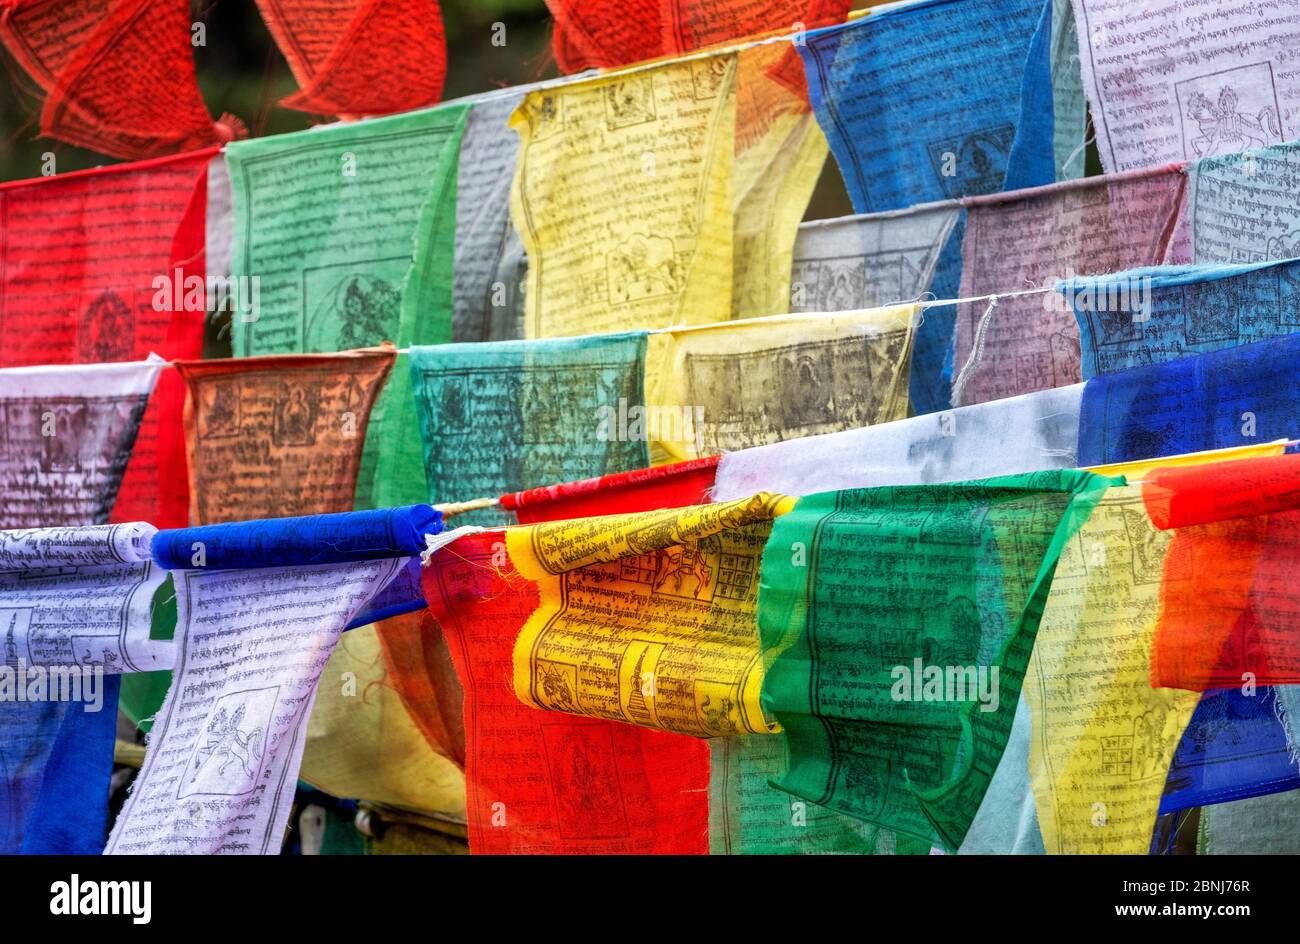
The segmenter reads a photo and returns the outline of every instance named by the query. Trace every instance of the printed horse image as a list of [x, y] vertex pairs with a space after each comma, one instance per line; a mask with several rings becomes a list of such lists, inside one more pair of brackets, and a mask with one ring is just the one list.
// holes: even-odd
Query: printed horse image
[[208, 740], [199, 750], [199, 765], [212, 758], [223, 759], [217, 773], [222, 777], [231, 763], [237, 762], [248, 776], [254, 776], [254, 766], [260, 760], [263, 732], [261, 727], [254, 728], [246, 734], [239, 729], [245, 713], [245, 706], [241, 705], [228, 717], [225, 708], [221, 709], [208, 725]]
[[1200, 135], [1192, 140], [1192, 146], [1198, 157], [1214, 154], [1264, 147], [1270, 140], [1281, 140], [1280, 124], [1276, 109], [1272, 106], [1266, 106], [1253, 116], [1238, 111], [1238, 98], [1232, 88], [1226, 87], [1221, 90], [1217, 104], [1200, 92], [1194, 92], [1188, 106], [1188, 115], [1199, 124]]

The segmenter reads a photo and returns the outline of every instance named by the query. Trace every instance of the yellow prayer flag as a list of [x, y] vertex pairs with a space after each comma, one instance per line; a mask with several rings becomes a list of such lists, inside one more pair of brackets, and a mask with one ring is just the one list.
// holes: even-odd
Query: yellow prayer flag
[[506, 530], [507, 552], [519, 575], [538, 583], [540, 603], [520, 632], [513, 651], [514, 688], [521, 702], [538, 708], [621, 721], [699, 737], [772, 732], [759, 701], [762, 667], [756, 620], [759, 565], [772, 520], [794, 506], [793, 498], [760, 493], [750, 498], [703, 506], [547, 523]]
[[669, 61], [528, 93], [510, 119], [522, 142], [512, 189], [512, 215], [529, 259], [526, 299], [526, 333], [529, 338], [579, 335], [717, 321], [731, 316], [736, 53]]
[[902, 419], [907, 416], [910, 361], [919, 305], [909, 304], [861, 311], [786, 315], [676, 330], [651, 337], [647, 357], [647, 436], [650, 440], [652, 463], [674, 461]]

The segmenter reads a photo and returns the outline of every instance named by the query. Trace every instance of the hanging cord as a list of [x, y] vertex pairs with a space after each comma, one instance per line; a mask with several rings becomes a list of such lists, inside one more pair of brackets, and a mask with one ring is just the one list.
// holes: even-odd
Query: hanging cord
[[1000, 296], [994, 295], [990, 297], [988, 305], [976, 328], [971, 350], [966, 361], [954, 381], [952, 388], [951, 402], [954, 407], [961, 406], [966, 386], [973, 377], [984, 348], [988, 328]]
[[434, 509], [440, 512], [444, 518], [448, 518], [472, 511], [495, 507], [499, 504], [499, 498], [478, 498], [462, 502], [455, 502], [432, 505]]

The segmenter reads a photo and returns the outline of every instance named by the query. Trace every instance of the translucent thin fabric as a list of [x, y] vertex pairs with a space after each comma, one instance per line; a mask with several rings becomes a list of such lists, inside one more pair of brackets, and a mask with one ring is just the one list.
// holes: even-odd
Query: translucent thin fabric
[[[1085, 472], [1059, 471], [934, 486], [906, 486], [824, 493], [803, 498], [789, 515], [778, 518], [763, 558], [759, 621], [765, 657], [771, 660], [763, 687], [763, 704], [783, 725], [789, 746], [789, 769], [775, 784], [800, 798], [956, 851], [973, 821], [1010, 736], [1022, 682], [1058, 557], [1110, 482]], [[940, 687], [930, 691], [936, 671]]]
[[41, 115], [41, 134], [129, 161], [227, 142], [236, 136], [237, 122], [213, 123], [200, 92], [194, 66], [189, 3], [172, 0], [9, 0], [0, 7], [0, 40], [46, 96]]
[[282, 102], [284, 106], [314, 113], [337, 115], [376, 115], [421, 108], [440, 100], [447, 67], [447, 51], [440, 8], [436, 0], [258, 0], [258, 7], [301, 88]]

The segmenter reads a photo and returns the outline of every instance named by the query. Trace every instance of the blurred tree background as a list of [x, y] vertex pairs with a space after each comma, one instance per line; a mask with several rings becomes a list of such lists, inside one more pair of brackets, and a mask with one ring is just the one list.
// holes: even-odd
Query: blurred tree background
[[[193, 19], [206, 25], [206, 45], [193, 49], [199, 83], [212, 116], [229, 113], [243, 120], [253, 137], [299, 130], [330, 119], [280, 107], [277, 102], [298, 88], [252, 0], [193, 0]], [[543, 0], [440, 0], [446, 34], [449, 60], [444, 99], [449, 99], [491, 89], [528, 83], [559, 74], [550, 50], [552, 20]], [[54, 153], [58, 173], [115, 162], [107, 157], [38, 136], [41, 99], [36, 88], [5, 50], [0, 49], [6, 79], [0, 87], [0, 181], [39, 176], [45, 152]], [[834, 161], [828, 161], [807, 216], [820, 218], [852, 212]], [[506, 45], [492, 45], [494, 23], [505, 24]], [[856, 0], [854, 7], [869, 7], [874, 0]]]

